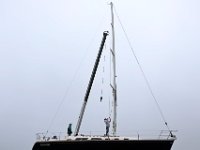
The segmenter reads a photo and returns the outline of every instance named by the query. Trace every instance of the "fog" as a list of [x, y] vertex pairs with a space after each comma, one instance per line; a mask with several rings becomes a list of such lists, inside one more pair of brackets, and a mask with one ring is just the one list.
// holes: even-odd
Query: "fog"
[[[36, 140], [36, 133], [46, 132], [50, 135], [55, 132], [66, 134], [68, 124], [71, 123], [74, 131], [85, 93], [104, 31], [110, 31], [106, 43], [88, 102], [80, 131], [82, 133], [92, 133], [105, 134], [104, 118], [112, 114], [112, 94], [110, 90], [110, 49], [111, 43], [110, 20], [110, 8], [109, 1], [87, 0], [56, 0], [0, 0], [0, 7], [0, 124], [1, 139], [0, 144], [0, 150], [12, 150], [17, 149], [24, 150], [31, 149]], [[133, 49], [146, 76], [165, 119], [172, 130], [178, 130], [174, 134], [178, 137], [173, 145], [172, 150], [199, 150], [200, 128], [200, 96], [199, 92], [200, 86], [200, 45], [199, 41], [200, 37], [200, 2], [196, 0], [170, 0], [166, 1], [152, 0], [133, 1], [129, 0], [113, 0], [116, 12], [115, 19], [117, 75], [118, 102], [117, 113], [117, 135], [124, 135], [128, 133], [134, 136], [138, 133], [166, 130], [162, 116], [150, 92], [125, 35], [123, 29], [126, 33]], [[123, 25], [122, 29], [118, 17]], [[103, 100], [99, 101], [102, 95]]]

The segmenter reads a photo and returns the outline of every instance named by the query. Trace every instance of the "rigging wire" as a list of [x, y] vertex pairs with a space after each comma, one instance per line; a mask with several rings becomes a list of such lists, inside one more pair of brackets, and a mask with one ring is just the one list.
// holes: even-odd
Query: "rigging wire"
[[[100, 102], [102, 102], [103, 98], [104, 94], [103, 96], [104, 83], [104, 67], [105, 67], [103, 63], [102, 72], [101, 87], [102, 85], [101, 89]], [[105, 63], [105, 55], [104, 57], [104, 61]]]
[[114, 6], [114, 10], [116, 14], [116, 15], [121, 26], [126, 38], [131, 49], [133, 56], [134, 54], [134, 58], [135, 58], [140, 70], [141, 71], [145, 81], [150, 92], [155, 102], [158, 109], [165, 124], [171, 135], [172, 135], [172, 133], [165, 118], [165, 117], [159, 104], [157, 98], [156, 98], [154, 93], [147, 78], [145, 73], [141, 65], [140, 64], [135, 52], [133, 48], [126, 32], [124, 26], [123, 26], [118, 14], [117, 13], [116, 9], [115, 8]]
[[[105, 81], [105, 68], [106, 56], [105, 55], [103, 56], [103, 60], [102, 73], [101, 86], [101, 91], [100, 102], [102, 102], [104, 95], [104, 91], [103, 93], [105, 86], [104, 88], [105, 84], [104, 85]], [[105, 41], [104, 49], [106, 49], [106, 43]]]
[[44, 137], [46, 137], [53, 124], [53, 123], [55, 120], [57, 116], [59, 111], [60, 111], [61, 107], [64, 102], [66, 97], [67, 97], [67, 95], [75, 80], [77, 75], [78, 75], [78, 72], [83, 64], [82, 62], [86, 59], [87, 55], [89, 52], [89, 50], [92, 44], [93, 43], [98, 32], [97, 32], [102, 25], [104, 17], [105, 16], [103, 16], [98, 26], [95, 31], [93, 36], [86, 49], [86, 53], [85, 54], [82, 58], [73, 76], [72, 80], [71, 80], [69, 85], [66, 90], [63, 97], [60, 102], [57, 108], [55, 113], [52, 118], [46, 132]]

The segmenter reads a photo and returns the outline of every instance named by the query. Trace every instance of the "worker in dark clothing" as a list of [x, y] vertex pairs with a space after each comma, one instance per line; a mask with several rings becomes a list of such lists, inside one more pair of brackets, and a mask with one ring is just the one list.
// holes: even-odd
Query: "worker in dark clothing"
[[71, 122], [68, 126], [68, 131], [67, 132], [69, 137], [72, 133], [72, 126]]

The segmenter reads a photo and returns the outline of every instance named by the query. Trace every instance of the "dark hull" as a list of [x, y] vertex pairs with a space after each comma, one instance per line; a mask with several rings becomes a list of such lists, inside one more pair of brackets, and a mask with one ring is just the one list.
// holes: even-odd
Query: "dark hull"
[[94, 141], [88, 140], [90, 141], [54, 141], [36, 142], [34, 145], [32, 150], [77, 150], [78, 148], [90, 150], [101, 149], [119, 149], [120, 147], [127, 150], [129, 149], [132, 150], [170, 150], [173, 144], [174, 140], [108, 140], [98, 141]]

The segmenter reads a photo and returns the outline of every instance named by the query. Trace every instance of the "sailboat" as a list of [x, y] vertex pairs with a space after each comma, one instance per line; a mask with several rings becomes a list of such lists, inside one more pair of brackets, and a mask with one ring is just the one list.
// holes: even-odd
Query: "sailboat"
[[89, 96], [98, 67], [103, 49], [106, 39], [109, 33], [108, 31], [104, 31], [102, 39], [94, 66], [92, 72], [86, 91], [82, 107], [80, 112], [74, 134], [70, 136], [65, 136], [62, 140], [56, 136], [50, 137], [48, 138], [44, 137], [35, 142], [33, 146], [32, 150], [74, 150], [80, 148], [90, 150], [94, 150], [95, 148], [106, 149], [116, 149], [121, 146], [126, 149], [145, 150], [149, 149], [154, 150], [170, 150], [173, 144], [177, 137], [172, 133], [172, 130], [169, 130], [168, 135], [163, 138], [159, 138], [162, 136], [158, 136], [158, 138], [141, 138], [139, 135], [130, 137], [122, 136], [117, 135], [117, 89], [116, 78], [116, 74], [115, 43], [114, 20], [113, 6], [113, 2], [110, 3], [111, 9], [111, 18], [112, 46], [111, 50], [113, 63], [113, 82], [111, 87], [113, 95], [113, 116], [112, 120], [113, 134], [111, 135], [83, 135], [79, 133], [79, 132], [84, 114], [88, 100]]

